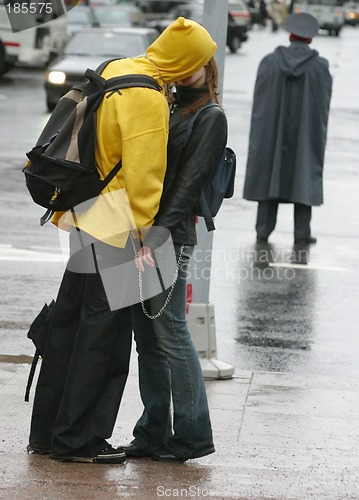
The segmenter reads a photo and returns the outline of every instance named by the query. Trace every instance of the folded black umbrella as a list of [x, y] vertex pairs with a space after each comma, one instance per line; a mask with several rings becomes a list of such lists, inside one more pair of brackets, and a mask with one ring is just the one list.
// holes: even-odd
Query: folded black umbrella
[[32, 323], [28, 332], [27, 337], [32, 340], [36, 348], [28, 379], [25, 395], [25, 401], [28, 402], [29, 400], [29, 395], [36, 368], [37, 363], [40, 356], [43, 356], [44, 350], [45, 345], [49, 330], [49, 327], [53, 310], [55, 305], [55, 301], [53, 300], [49, 305], [45, 303], [42, 309], [38, 315]]

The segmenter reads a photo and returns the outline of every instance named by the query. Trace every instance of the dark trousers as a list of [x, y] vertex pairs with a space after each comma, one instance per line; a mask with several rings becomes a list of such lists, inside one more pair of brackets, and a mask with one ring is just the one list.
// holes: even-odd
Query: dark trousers
[[[51, 322], [36, 390], [33, 408], [29, 441], [31, 445], [52, 450], [52, 454], [66, 456], [95, 456], [103, 447], [106, 439], [111, 436], [128, 374], [132, 334], [132, 328], [130, 308], [110, 311], [104, 288], [99, 273], [90, 273], [72, 272], [67, 269], [62, 280]], [[92, 250], [88, 246], [84, 254]]]
[[[262, 201], [258, 202], [257, 218], [256, 223], [256, 231], [258, 236], [268, 238], [275, 228], [277, 219], [278, 206], [280, 202], [274, 200], [272, 201]], [[295, 239], [308, 239], [311, 235], [310, 225], [312, 212], [312, 207], [310, 206], [294, 203], [294, 235]]]

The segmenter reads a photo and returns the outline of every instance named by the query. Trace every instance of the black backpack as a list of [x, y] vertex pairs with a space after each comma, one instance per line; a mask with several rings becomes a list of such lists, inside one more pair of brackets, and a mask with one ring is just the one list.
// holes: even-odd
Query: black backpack
[[[234, 189], [236, 169], [236, 155], [232, 149], [226, 146], [214, 171], [208, 181], [195, 208], [195, 214], [204, 217], [205, 223], [208, 231], [213, 231], [215, 227], [213, 219], [217, 214], [225, 198], [231, 198], [234, 194]], [[188, 137], [190, 136], [196, 119], [203, 110], [208, 108], [218, 106], [216, 103], [209, 103], [200, 108], [188, 121], [187, 130]]]
[[34, 148], [27, 153], [28, 161], [23, 171], [26, 179], [26, 185], [34, 201], [48, 210], [41, 219], [41, 225], [45, 224], [51, 217], [55, 211], [67, 211], [75, 206], [88, 200], [95, 199], [121, 168], [121, 160], [102, 181], [98, 173], [95, 160], [96, 132], [96, 112], [105, 94], [108, 99], [115, 93], [120, 93], [120, 89], [132, 87], [145, 87], [159, 91], [163, 90], [154, 79], [146, 75], [134, 74], [115, 77], [106, 80], [100, 75], [111, 59], [101, 64], [95, 71], [87, 69], [84, 75], [89, 81], [75, 86], [60, 99], [43, 130]]

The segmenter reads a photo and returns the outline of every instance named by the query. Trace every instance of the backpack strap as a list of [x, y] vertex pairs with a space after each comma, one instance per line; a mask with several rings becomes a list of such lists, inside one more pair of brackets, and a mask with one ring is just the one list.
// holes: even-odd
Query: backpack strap
[[89, 68], [85, 71], [84, 75], [89, 81], [77, 85], [72, 87], [73, 88], [81, 91], [88, 95], [94, 92], [94, 89], [97, 93], [97, 102], [92, 107], [92, 111], [95, 112], [101, 103], [105, 92], [107, 99], [120, 90], [126, 88], [140, 87], [149, 88], [161, 92], [162, 88], [156, 81], [155, 79], [147, 75], [141, 74], [133, 74], [116, 76], [106, 80], [94, 70]]
[[192, 115], [188, 121], [187, 125], [189, 133], [190, 135], [192, 132], [192, 131], [195, 121], [200, 113], [206, 109], [213, 107], [220, 107], [217, 103], [213, 102], [210, 102], [204, 105], [200, 108]]
[[[207, 231], [211, 231], [215, 230], [215, 226], [205, 195], [203, 190], [198, 201], [201, 211], [203, 217], [206, 225]], [[193, 128], [196, 120], [199, 114], [204, 110], [208, 108], [215, 107], [219, 107], [217, 103], [209, 102], [197, 110], [190, 118], [187, 123], [188, 141], [192, 133]]]
[[[129, 87], [144, 87], [151, 88], [158, 91], [162, 91], [162, 87], [157, 83], [155, 79], [147, 75], [141, 74], [131, 74], [127, 75], [119, 76], [106, 80], [106, 88], [117, 84], [117, 82], [124, 82], [124, 88]], [[98, 66], [94, 72], [98, 75], [102, 75], [102, 73], [108, 65], [110, 63], [114, 61], [125, 59], [124, 57], [115, 57], [104, 61]], [[93, 70], [87, 70], [85, 74], [86, 75], [87, 71], [91, 71], [91, 76], [95, 78], [93, 74]], [[109, 90], [115, 90], [119, 87], [114, 87], [113, 89], [109, 87]]]
[[[159, 91], [162, 91], [162, 87], [157, 83], [155, 79], [147, 75], [141, 74], [131, 74], [127, 75], [119, 76], [106, 80], [106, 91], [110, 91], [119, 88], [144, 87]], [[122, 86], [118, 87], [119, 83]]]
[[40, 224], [41, 226], [45, 225], [48, 221], [50, 221], [55, 212], [51, 209], [47, 209], [43, 216], [40, 219]]
[[95, 72], [101, 75], [104, 70], [110, 62], [118, 60], [125, 59], [125, 57], [114, 57], [109, 59], [108, 59], [104, 61], [96, 68]]
[[[155, 90], [161, 91], [162, 87], [157, 83], [155, 79], [149, 76], [141, 74], [128, 74], [130, 75], [125, 75], [108, 79], [106, 86], [110, 84], [110, 82], [115, 82], [120, 80], [124, 82], [127, 82], [129, 87], [133, 87], [138, 86], [151, 88]], [[95, 73], [102, 75], [102, 73], [109, 63], [113, 62], [113, 61], [125, 59], [124, 57], [115, 57], [104, 61], [96, 68]]]
[[37, 363], [40, 355], [38, 349], [36, 349], [31, 366], [27, 384], [25, 394], [25, 399], [24, 397], [25, 402], [29, 402], [29, 399], [30, 391], [35, 373]]
[[204, 219], [206, 226], [208, 232], [212, 231], [216, 229], [215, 226], [214, 221], [209, 208], [204, 192], [202, 190], [198, 203], [200, 207], [202, 215]]
[[[84, 72], [84, 77], [88, 78], [90, 81], [94, 82], [107, 92], [117, 90], [121, 88], [140, 87], [144, 87], [152, 89], [157, 91], [161, 91], [162, 87], [157, 83], [155, 79], [147, 75], [141, 74], [132, 74], [117, 76], [111, 78], [106, 80], [94, 70], [89, 68]], [[84, 86], [80, 84], [74, 88], [81, 88]]]
[[112, 169], [103, 180], [103, 188], [105, 188], [111, 181], [119, 171], [121, 169], [122, 165], [122, 158]]
[[[113, 58], [103, 62], [95, 71], [87, 69], [84, 76], [90, 79], [94, 78], [96, 81], [99, 76], [104, 82], [106, 92], [110, 92], [112, 93], [105, 97], [110, 98], [113, 92], [122, 88], [143, 87], [152, 89], [158, 91], [162, 91], [162, 87], [157, 83], [155, 79], [147, 75], [141, 74], [131, 74], [113, 77], [106, 80], [99, 75], [107, 66], [112, 61], [124, 58]], [[103, 189], [112, 180], [122, 167], [122, 158], [112, 169], [103, 180]]]

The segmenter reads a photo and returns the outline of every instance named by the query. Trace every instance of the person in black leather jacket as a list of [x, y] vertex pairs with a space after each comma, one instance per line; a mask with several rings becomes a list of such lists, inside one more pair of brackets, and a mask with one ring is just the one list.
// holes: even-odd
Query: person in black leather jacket
[[[198, 201], [200, 194], [214, 169], [217, 165], [227, 139], [227, 124], [225, 115], [221, 107], [213, 107], [206, 109], [199, 114], [195, 122], [191, 136], [187, 137], [187, 123], [191, 115], [189, 108], [193, 101], [199, 100], [207, 105], [207, 95], [202, 88], [196, 88], [177, 85], [176, 90], [175, 103], [171, 114], [167, 161], [167, 168], [159, 212], [156, 216], [154, 226], [164, 227], [170, 230], [174, 242], [193, 245], [197, 243], [194, 208]], [[149, 246], [153, 246], [150, 236], [144, 242]], [[199, 108], [193, 105], [193, 111]]]
[[[204, 381], [197, 353], [189, 332], [186, 319], [186, 279], [188, 264], [197, 241], [194, 208], [209, 177], [216, 166], [227, 141], [227, 119], [220, 105], [204, 109], [196, 118], [189, 138], [188, 120], [199, 108], [212, 101], [218, 104], [217, 88], [218, 74], [216, 62], [213, 57], [207, 65], [189, 78], [176, 83], [176, 94], [171, 110], [166, 176], [159, 210], [155, 218], [154, 229], [145, 237], [137, 265], [145, 272], [145, 265], [154, 266], [151, 250], [159, 247], [160, 227], [170, 231], [177, 256], [180, 261], [178, 277], [169, 303], [161, 315], [152, 320], [145, 315], [140, 303], [132, 307], [133, 327], [138, 355], [140, 392], [145, 410], [132, 431], [135, 439], [128, 445], [121, 447], [129, 457], [151, 456], [158, 461], [180, 461], [205, 456], [215, 451]], [[144, 302], [150, 314], [155, 316], [164, 304], [168, 290]], [[170, 408], [173, 400], [173, 416]]]

